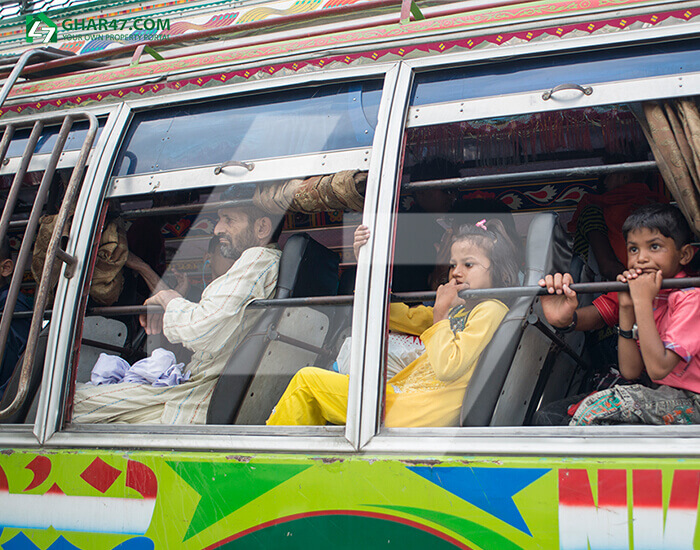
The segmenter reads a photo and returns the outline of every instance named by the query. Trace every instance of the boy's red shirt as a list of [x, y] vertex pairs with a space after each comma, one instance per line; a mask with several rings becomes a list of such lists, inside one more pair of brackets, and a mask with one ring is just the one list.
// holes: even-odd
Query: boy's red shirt
[[[700, 333], [697, 329], [697, 324], [700, 320], [700, 288], [676, 289], [661, 290], [653, 302], [655, 324], [665, 347], [679, 355], [681, 360], [671, 373], [656, 383], [700, 393]], [[605, 323], [611, 326], [618, 323], [619, 315], [619, 305], [617, 293], [613, 292], [601, 296], [592, 302], [601, 315]], [[680, 271], [675, 278], [687, 277], [686, 272]]]

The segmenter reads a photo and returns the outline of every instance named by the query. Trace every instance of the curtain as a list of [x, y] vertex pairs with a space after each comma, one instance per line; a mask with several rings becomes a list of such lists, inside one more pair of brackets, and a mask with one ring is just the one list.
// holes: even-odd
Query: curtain
[[700, 114], [694, 100], [686, 98], [642, 103], [642, 113], [637, 112], [638, 117], [651, 148], [661, 174], [668, 188], [695, 232], [700, 234]]

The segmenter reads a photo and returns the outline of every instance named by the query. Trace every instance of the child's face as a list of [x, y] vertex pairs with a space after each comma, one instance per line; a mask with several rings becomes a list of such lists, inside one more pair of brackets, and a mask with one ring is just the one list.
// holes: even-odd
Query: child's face
[[656, 230], [647, 228], [641, 228], [629, 232], [627, 238], [628, 269], [640, 269], [644, 272], [654, 272], [661, 270], [664, 278], [673, 278], [692, 257], [692, 247], [688, 244], [679, 249], [672, 238], [666, 237]]
[[458, 284], [467, 284], [469, 288], [474, 289], [492, 288], [491, 269], [491, 262], [485, 251], [480, 247], [468, 240], [459, 240], [454, 243], [451, 248], [451, 253], [449, 279], [455, 279]]
[[4, 259], [0, 259], [0, 280], [9, 278], [12, 276], [14, 268], [14, 264], [12, 260], [8, 258]]

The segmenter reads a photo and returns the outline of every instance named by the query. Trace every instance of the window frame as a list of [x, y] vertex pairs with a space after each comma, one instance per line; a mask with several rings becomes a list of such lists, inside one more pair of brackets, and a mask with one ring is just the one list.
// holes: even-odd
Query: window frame
[[[339, 70], [324, 74], [298, 75], [265, 81], [237, 84], [210, 90], [188, 92], [161, 98], [148, 98], [122, 103], [114, 126], [108, 134], [108, 142], [97, 164], [98, 170], [89, 193], [81, 195], [78, 207], [88, 214], [82, 218], [74, 250], [82, 259], [79, 273], [55, 300], [74, 305], [61, 312], [61, 326], [66, 327], [61, 334], [61, 347], [54, 359], [54, 369], [45, 427], [39, 441], [48, 447], [79, 447], [120, 448], [236, 450], [247, 451], [256, 450], [302, 452], [314, 451], [347, 453], [358, 450], [358, 416], [360, 396], [358, 381], [362, 378], [362, 363], [358, 354], [351, 362], [351, 380], [348, 407], [348, 422], [346, 427], [282, 427], [198, 425], [194, 426], [124, 425], [62, 425], [68, 391], [64, 390], [70, 377], [72, 344], [82, 289], [87, 275], [83, 263], [89, 259], [90, 249], [97, 226], [101, 206], [106, 198], [123, 195], [110, 173], [117, 153], [135, 113], [144, 109], [283, 89], [373, 78], [383, 78], [382, 98], [372, 147], [349, 151], [353, 162], [361, 156], [370, 174], [367, 182], [364, 223], [371, 223], [366, 213], [374, 208], [379, 187], [379, 170], [383, 161], [387, 114], [394, 96], [399, 63], [387, 63], [379, 65]], [[363, 306], [361, 289], [356, 295], [352, 325], [355, 345], [361, 346], [364, 340], [367, 308]], [[358, 265], [357, 288], [367, 287], [368, 265]], [[312, 161], [326, 174], [335, 168], [317, 159]], [[242, 179], [228, 176], [226, 181], [216, 181], [216, 186], [232, 184]], [[171, 186], [163, 185], [152, 191], [159, 192], [170, 190]], [[173, 176], [180, 179], [183, 171], [173, 171]], [[326, 152], [315, 156], [334, 156]]]
[[[568, 456], [695, 456], [700, 450], [700, 426], [662, 426], [532, 427], [386, 428], [380, 422], [384, 388], [384, 355], [382, 350], [379, 368], [366, 367], [362, 416], [362, 450], [368, 453], [425, 452], [437, 454]], [[401, 120], [400, 141], [404, 142], [406, 129], [415, 126], [557, 110], [615, 103], [627, 103], [662, 97], [700, 95], [700, 72], [594, 84], [593, 96], [580, 95], [566, 101], [543, 101], [542, 94], [547, 88], [537, 91], [450, 102], [412, 108], [397, 99], [391, 112], [390, 131], [392, 137]], [[512, 63], [525, 56], [548, 53], [558, 56], [590, 46], [627, 45], [632, 48], [636, 42], [679, 36], [677, 28], [633, 31], [623, 38], [613, 36], [572, 39], [566, 46], [558, 42], [500, 48], [497, 52], [490, 50], [452, 54], [438, 60], [430, 59], [408, 60], [403, 63], [402, 70], [410, 70], [411, 76], [402, 77], [408, 81], [419, 73], [507, 58]], [[383, 312], [383, 318], [370, 319], [366, 344], [375, 354], [384, 347], [389, 295], [386, 286], [386, 276], [392, 255], [393, 230], [387, 231], [395, 222], [395, 205], [398, 200], [399, 185], [394, 184], [392, 192], [380, 194], [379, 212], [390, 215], [375, 227], [376, 238], [372, 251], [372, 299], [368, 307]], [[386, 155], [382, 176], [391, 174], [403, 152], [402, 147], [394, 160]], [[652, 80], [654, 86], [639, 86]], [[368, 377], [376, 371], [374, 380]], [[478, 109], [492, 109], [485, 113]], [[367, 353], [364, 360], [371, 360]]]

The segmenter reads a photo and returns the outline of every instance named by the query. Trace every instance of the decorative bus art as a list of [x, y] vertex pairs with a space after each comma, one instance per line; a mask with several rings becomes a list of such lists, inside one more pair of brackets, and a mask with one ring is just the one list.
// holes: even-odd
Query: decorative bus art
[[8, 550], [276, 548], [699, 549], [700, 448], [693, 388], [700, 335], [691, 305], [700, 282], [694, 260], [700, 227], [700, 1], [604, 0], [535, 1], [247, 0], [235, 2], [24, 2], [0, 5], [0, 198], [0, 548]]

